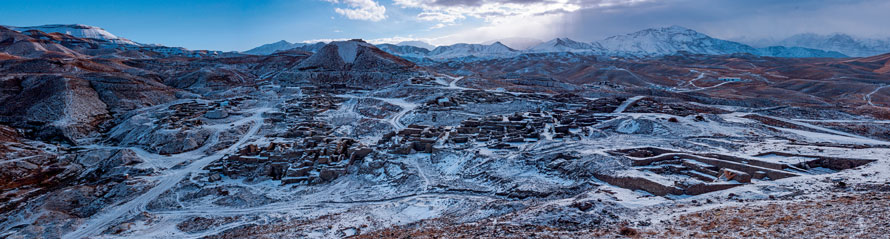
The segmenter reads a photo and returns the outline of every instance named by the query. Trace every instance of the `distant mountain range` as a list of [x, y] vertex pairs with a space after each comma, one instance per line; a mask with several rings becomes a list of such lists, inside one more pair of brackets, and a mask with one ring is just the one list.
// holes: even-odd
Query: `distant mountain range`
[[267, 44], [252, 49], [247, 51], [242, 52], [242, 53], [254, 55], [268, 55], [272, 54], [276, 52], [290, 50], [298, 50], [302, 51], [315, 52], [325, 45], [325, 43], [321, 42], [314, 43], [310, 44], [304, 43], [291, 43], [283, 40], [278, 42]]
[[[423, 59], [484, 58], [482, 59], [511, 57], [525, 53], [569, 53], [629, 57], [649, 57], [680, 54], [692, 54], [721, 55], [742, 53], [760, 56], [797, 58], [808, 57], [839, 58], [849, 56], [836, 49], [846, 49], [838, 46], [843, 44], [802, 44], [808, 41], [791, 42], [759, 48], [733, 41], [717, 39], [690, 29], [678, 26], [668, 27], [647, 29], [629, 34], [613, 36], [594, 42], [581, 42], [566, 38], [558, 38], [531, 46], [523, 46], [519, 49], [510, 47], [502, 42], [498, 41], [492, 43], [472, 44], [461, 43], [447, 46], [439, 46], [431, 50], [427, 47], [418, 47], [419, 43], [403, 44], [384, 44], [378, 45], [382, 50], [395, 55], [413, 59]], [[289, 50], [300, 46], [284, 42], [279, 42], [261, 46], [243, 53], [250, 54], [266, 54], [280, 50]], [[855, 56], [863, 55], [862, 52], [879, 52], [880, 50], [871, 51], [863, 50], [858, 52], [847, 50], [843, 52], [853, 52]], [[513, 45], [534, 42], [524, 38], [515, 41]], [[880, 42], [870, 42], [870, 46], [882, 45]], [[883, 45], [890, 47], [890, 43]], [[890, 52], [889, 48], [883, 52]]]
[[606, 52], [599, 44], [594, 45], [589, 43], [578, 42], [567, 38], [557, 38], [550, 41], [539, 44], [530, 48], [525, 51], [530, 52], [537, 53], [560, 52]]
[[0, 26], [0, 53], [18, 57], [40, 57], [44, 56], [71, 57], [91, 56], [96, 57], [142, 58], [165, 57], [218, 57], [240, 55], [242, 53], [202, 50], [191, 50], [180, 47], [171, 47], [155, 44], [143, 44], [119, 37], [99, 27], [76, 24], [63, 25], [59, 24], [26, 27]]
[[25, 32], [31, 30], [36, 30], [48, 33], [62, 33], [80, 38], [87, 38], [103, 40], [118, 44], [135, 45], [142, 45], [140, 44], [124, 38], [121, 38], [103, 29], [98, 27], [79, 24], [50, 24], [52, 25], [47, 25], [24, 27], [4, 26], [10, 29], [21, 32]]
[[[576, 41], [568, 38], [558, 38], [544, 42], [528, 38], [507, 38], [488, 43], [478, 44], [461, 43], [452, 45], [434, 47], [423, 41], [408, 41], [395, 44], [380, 44], [375, 46], [388, 53], [413, 60], [431, 59], [438, 60], [460, 58], [485, 59], [510, 57], [530, 53], [565, 53], [629, 57], [649, 57], [680, 54], [724, 55], [741, 53], [760, 56], [796, 58], [803, 57], [859, 57], [877, 55], [890, 52], [890, 40], [857, 38], [842, 34], [823, 35], [811, 34], [799, 34], [782, 40], [760, 41], [757, 47], [742, 43], [714, 38], [694, 30], [678, 26], [647, 29], [627, 34], [609, 37], [599, 41], [589, 42]], [[40, 39], [47, 39], [63, 47], [88, 49], [68, 51], [63, 49], [55, 52], [77, 52], [89, 55], [113, 54], [137, 57], [142, 54], [155, 54], [177, 56], [220, 56], [238, 54], [233, 52], [187, 50], [183, 48], [139, 43], [117, 36], [99, 27], [76, 24], [64, 25], [57, 24], [26, 27], [2, 26], [8, 29]], [[323, 43], [290, 43], [285, 40], [260, 46], [240, 54], [267, 55], [280, 51], [290, 50], [316, 52], [326, 45]], [[50, 34], [61, 33], [78, 39], [76, 40], [58, 38]], [[18, 47], [25, 47], [29, 44], [47, 44], [51, 42], [37, 43], [21, 43]], [[58, 46], [49, 46], [54, 50]], [[76, 43], [89, 39], [84, 43]]]
[[396, 44], [398, 46], [410, 46], [422, 48], [429, 50], [431, 50], [435, 48], [435, 46], [423, 41], [404, 41]]
[[671, 55], [683, 52], [695, 54], [714, 55], [721, 55], [743, 53], [761, 56], [798, 58], [803, 57], [829, 57], [834, 58], [847, 56], [842, 53], [817, 49], [794, 47], [773, 46], [761, 48], [757, 48], [741, 43], [713, 38], [705, 34], [687, 28], [676, 26], [648, 29], [628, 34], [609, 37], [601, 41], [593, 43], [598, 45], [608, 55], [645, 57], [650, 56]]
[[437, 59], [444, 59], [466, 57], [470, 56], [485, 57], [509, 57], [514, 56], [519, 53], [519, 52], [499, 42], [496, 42], [489, 45], [475, 44], [467, 44], [463, 43], [446, 46], [441, 46], [437, 47], [428, 54], [427, 57]]
[[771, 45], [794, 47], [800, 47], [818, 49], [822, 50], [839, 52], [852, 57], [861, 57], [878, 55], [890, 52], [890, 38], [886, 39], [880, 39], [858, 38], [839, 33], [826, 35], [808, 33], [794, 35], [783, 40], [768, 43]]
[[391, 54], [396, 53], [401, 56], [407, 58], [422, 58], [427, 56], [432, 48], [419, 47], [411, 45], [393, 44], [380, 44], [376, 46], [386, 52]]
[[267, 55], [272, 54], [278, 51], [287, 50], [297, 48], [303, 46], [307, 44], [301, 43], [292, 43], [282, 40], [277, 42], [263, 45], [244, 52], [242, 52], [246, 54], [259, 55]]
[[717, 39], [708, 36], [690, 29], [676, 26], [671, 27], [648, 29], [628, 34], [609, 37], [596, 43], [611, 55], [630, 56], [647, 56], [670, 55], [680, 52], [686, 52], [698, 54], [715, 55], [721, 55], [737, 53], [747, 53], [759, 55], [756, 49], [747, 45], [735, 42]]
[[541, 40], [532, 38], [516, 37], [509, 38], [504, 38], [495, 40], [487, 41], [480, 44], [487, 45], [492, 44], [496, 42], [500, 42], [505, 45], [513, 49], [520, 50], [525, 50], [543, 43]]

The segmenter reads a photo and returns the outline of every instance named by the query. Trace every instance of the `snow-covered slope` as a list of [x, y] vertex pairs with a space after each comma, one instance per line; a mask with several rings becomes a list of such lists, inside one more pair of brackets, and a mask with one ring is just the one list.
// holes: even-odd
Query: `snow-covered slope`
[[575, 53], [582, 52], [599, 53], [603, 51], [602, 47], [597, 44], [597, 45], [575, 41], [568, 38], [558, 38], [545, 42], [525, 50], [528, 52], [538, 53], [561, 52], [573, 52]]
[[299, 47], [293, 49], [297, 50], [311, 52], [317, 52], [325, 46], [327, 45], [326, 43], [322, 42], [317, 42], [315, 43], [306, 43]]
[[890, 52], [890, 39], [883, 40], [877, 39], [871, 39], [857, 38], [844, 34], [819, 35], [817, 34], [808, 33], [795, 35], [781, 41], [774, 45], [793, 47], [801, 47], [818, 49], [828, 51], [836, 51], [849, 56], [861, 57], [877, 55]]
[[243, 52], [241, 53], [256, 55], [268, 55], [277, 52], [277, 51], [288, 50], [306, 45], [307, 44], [301, 43], [292, 43], [282, 40], [281, 41], [260, 46]]
[[446, 46], [440, 46], [436, 48], [428, 54], [428, 58], [443, 59], [465, 57], [491, 58], [506, 57], [510, 57], [519, 54], [519, 52], [499, 42], [488, 45], [476, 44], [467, 44], [463, 43]]
[[541, 40], [532, 38], [518, 37], [514, 37], [510, 38], [504, 38], [485, 42], [481, 43], [484, 45], [489, 45], [496, 42], [500, 42], [505, 45], [513, 49], [520, 50], [525, 50], [543, 43]]
[[599, 42], [610, 54], [630, 56], [645, 56], [668, 55], [674, 54], [682, 51], [697, 54], [720, 55], [738, 53], [747, 53], [756, 54], [759, 52], [754, 48], [745, 44], [712, 38], [706, 35], [687, 28], [676, 26], [671, 27], [648, 29], [628, 34], [609, 37]]
[[55, 42], [49, 41], [42, 41], [16, 31], [0, 26], [0, 53], [4, 53], [11, 56], [30, 58], [33, 57], [44, 57], [48, 56], [65, 57], [72, 57], [81, 56], [81, 54], [69, 48]]
[[435, 46], [423, 41], [403, 41], [396, 44], [394, 45], [401, 46], [409, 46], [427, 49], [427, 50], [431, 50], [435, 48]]
[[124, 38], [121, 38], [103, 29], [98, 27], [79, 24], [53, 24], [51, 25], [46, 25], [23, 27], [9, 27], [10, 29], [23, 32], [31, 30], [37, 30], [48, 33], [61, 33], [81, 38], [87, 38], [104, 40], [118, 44], [134, 45], [138, 45], [140, 44]]
[[817, 49], [799, 47], [771, 46], [770, 47], [758, 48], [758, 55], [762, 56], [795, 58], [808, 57], [833, 58], [838, 58], [847, 57], [847, 55], [834, 51], [825, 51]]
[[258, 55], [269, 55], [280, 51], [295, 50], [311, 52], [316, 52], [327, 44], [323, 42], [309, 43], [291, 43], [283, 40], [278, 42], [266, 44], [243, 52], [241, 52], [245, 54]]
[[[138, 44], [122, 38], [117, 37], [98, 28], [81, 25], [59, 25], [58, 27], [24, 28], [17, 28], [18, 30], [0, 27], [0, 51], [12, 55], [26, 58], [53, 55], [57, 57], [107, 57], [130, 58], [173, 57], [223, 57], [240, 55], [240, 53], [205, 50], [190, 50], [180, 47], [171, 47], [154, 44]], [[82, 28], [90, 28], [82, 31], [66, 30], [63, 26], [76, 26]], [[72, 33], [79, 36], [67, 34]]]
[[406, 45], [381, 44], [377, 45], [377, 47], [386, 52], [395, 55], [408, 58], [422, 58], [426, 56], [430, 51], [429, 49], [415, 46]]
[[364, 45], [372, 46], [364, 42], [354, 41], [336, 41], [329, 44], [337, 46], [338, 54], [342, 60], [346, 63], [353, 63], [356, 57], [358, 49], [360, 45], [364, 46]]
[[676, 54], [680, 52], [695, 54], [714, 55], [721, 55], [743, 53], [761, 56], [799, 58], [806, 57], [845, 57], [847, 56], [838, 52], [800, 47], [793, 47], [773, 46], [761, 48], [757, 48], [741, 43], [713, 38], [705, 34], [686, 28], [678, 26], [648, 29], [624, 35], [613, 36], [592, 44], [602, 46], [609, 55], [644, 57]]
[[[505, 58], [512, 57], [525, 53], [577, 53], [618, 56], [647, 57], [669, 55], [680, 53], [688, 54], [723, 55], [741, 53], [773, 57], [838, 57], [871, 55], [884, 52], [890, 52], [890, 46], [885, 42], [874, 40], [870, 41], [856, 40], [844, 35], [840, 35], [827, 39], [810, 36], [798, 36], [794, 41], [786, 40], [784, 45], [756, 48], [742, 43], [714, 38], [694, 30], [678, 26], [648, 29], [628, 34], [609, 37], [603, 40], [589, 43], [576, 41], [566, 38], [558, 38], [532, 46], [524, 50], [517, 50], [499, 41], [488, 44], [469, 44], [463, 43], [437, 47], [430, 51], [427, 43], [418, 41], [404, 42], [397, 44], [381, 44], [377, 46], [385, 52], [414, 60], [433, 59], [454, 59], [459, 58], [478, 59]], [[268, 44], [243, 52], [249, 54], [271, 54], [277, 51], [294, 49], [316, 53], [325, 43], [306, 44], [281, 41]], [[516, 38], [527, 42], [533, 42], [525, 38]]]

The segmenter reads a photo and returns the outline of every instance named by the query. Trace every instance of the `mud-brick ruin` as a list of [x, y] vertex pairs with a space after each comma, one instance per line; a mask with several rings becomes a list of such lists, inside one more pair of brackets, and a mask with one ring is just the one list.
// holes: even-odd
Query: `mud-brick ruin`
[[785, 153], [769, 152], [763, 155], [776, 154], [786, 157], [801, 157], [811, 159], [795, 164], [785, 164], [712, 153], [690, 153], [650, 147], [610, 151], [610, 155], [623, 156], [629, 159], [635, 171], [629, 170], [615, 175], [601, 174], [595, 175], [599, 179], [617, 186], [635, 190], [642, 190], [659, 196], [672, 195], [697, 195], [731, 188], [751, 183], [755, 180], [764, 180], [768, 181], [810, 174], [829, 173], [857, 167], [875, 161], [870, 160], [804, 155], [794, 155]]
[[239, 150], [236, 154], [230, 155], [206, 167], [213, 173], [218, 173], [217, 176], [210, 175], [218, 180], [220, 174], [233, 178], [249, 178], [253, 180], [260, 180], [264, 179], [279, 180], [284, 184], [301, 183], [313, 184], [331, 181], [346, 173], [347, 167], [357, 161], [361, 160], [370, 153], [371, 149], [357, 143], [353, 139], [319, 136], [305, 137], [300, 143], [279, 143], [273, 142], [264, 147], [251, 144]]

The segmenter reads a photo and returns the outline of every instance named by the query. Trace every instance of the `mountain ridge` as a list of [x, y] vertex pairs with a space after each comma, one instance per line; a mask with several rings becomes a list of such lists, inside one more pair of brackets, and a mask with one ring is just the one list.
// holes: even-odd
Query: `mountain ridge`
[[137, 45], [135, 46], [143, 45], [130, 40], [119, 37], [99, 27], [80, 24], [47, 24], [49, 25], [44, 25], [21, 27], [7, 26], [9, 29], [21, 32], [24, 32], [32, 30], [36, 30], [47, 33], [61, 33], [80, 38], [88, 38], [104, 40], [117, 44], [130, 45]]
[[794, 35], [777, 42], [773, 45], [792, 47], [800, 47], [818, 49], [829, 51], [836, 51], [849, 56], [860, 57], [874, 56], [890, 52], [890, 39], [879, 39], [859, 38], [841, 33], [837, 33], [825, 35], [810, 33], [803, 33]]
[[[576, 41], [565, 37], [560, 37], [535, 45], [523, 50], [514, 49], [498, 41], [494, 41], [490, 44], [475, 44], [463, 43], [441, 46], [431, 49], [403, 44], [378, 44], [377, 46], [388, 53], [416, 60], [428, 59], [447, 59], [464, 58], [479, 59], [511, 57], [528, 53], [567, 53], [630, 57], [654, 57], [681, 53], [686, 54], [726, 55], [742, 53], [768, 57], [801, 58], [813, 57], [822, 58], [841, 58], [849, 56], [840, 52], [797, 46], [784, 46], [780, 45], [757, 48], [743, 43], [715, 38], [688, 28], [674, 25], [660, 28], [650, 28], [626, 34], [611, 36], [599, 41], [587, 42]], [[270, 46], [269, 43], [260, 47]]]

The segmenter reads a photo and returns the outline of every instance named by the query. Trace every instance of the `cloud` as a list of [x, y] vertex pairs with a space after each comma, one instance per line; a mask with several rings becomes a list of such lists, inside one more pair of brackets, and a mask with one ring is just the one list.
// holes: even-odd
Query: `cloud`
[[348, 6], [347, 8], [334, 8], [335, 12], [348, 18], [348, 19], [373, 21], [375, 22], [380, 21], [386, 18], [386, 8], [373, 0], [325, 0], [335, 4], [344, 4]]
[[481, 19], [487, 22], [497, 23], [520, 16], [527, 16], [560, 14], [572, 12], [587, 8], [599, 8], [630, 5], [653, 0], [394, 0], [395, 5], [405, 8], [419, 9], [423, 11], [415, 17], [419, 20], [451, 24], [470, 17]]
[[450, 26], [443, 23], [439, 23], [435, 25], [431, 27], [430, 26], [430, 30], [436, 29], [443, 28], [447, 26]]
[[436, 21], [442, 23], [453, 23], [458, 20], [466, 18], [459, 14], [451, 14], [440, 12], [422, 12], [416, 16], [419, 20], [428, 21]]
[[[525, 37], [544, 38], [561, 36], [566, 33], [567, 16], [582, 10], [596, 8], [604, 9], [625, 7], [655, 1], [653, 0], [394, 0], [394, 5], [408, 9], [416, 9], [421, 11], [415, 16], [415, 20], [435, 23], [429, 30], [433, 30], [449, 26], [457, 26], [457, 32], [430, 38], [432, 43], [441, 44], [449, 44], [461, 42], [477, 43], [495, 39], [518, 37]], [[463, 20], [477, 19], [469, 24]]]
[[[718, 38], [747, 42], [767, 38], [780, 39], [794, 34], [810, 32], [824, 34], [839, 32], [866, 37], [888, 37], [885, 24], [890, 21], [890, 1], [882, 0], [799, 0], [795, 1], [749, 0], [744, 1], [732, 0], [394, 0], [394, 5], [404, 8], [419, 9], [421, 13], [415, 16], [417, 20], [437, 23], [432, 27], [455, 26], [446, 31], [429, 35], [432, 44], [451, 44], [460, 42], [475, 43], [513, 37], [529, 37], [547, 40], [557, 37], [568, 37], [581, 41], [595, 41], [610, 36], [629, 33], [648, 28], [678, 25], [690, 28]], [[481, 22], [463, 21], [480, 18]]]
[[566, 14], [565, 23], [566, 35], [584, 40], [598, 40], [612, 35], [629, 33], [647, 28], [678, 25], [690, 28], [718, 38], [734, 40], [772, 38], [783, 38], [794, 34], [810, 32], [823, 34], [837, 32], [842, 32], [854, 35], [867, 36], [877, 34], [886, 34], [886, 22], [890, 22], [890, 1], [882, 0], [798, 0], [794, 1], [748, 0], [744, 1], [732, 0], [665, 0], [636, 4], [632, 6], [603, 8], [590, 8]]
[[[432, 43], [439, 44], [449, 44], [461, 42], [482, 42], [495, 39], [518, 37], [546, 38], [566, 35], [567, 16], [586, 9], [609, 9], [625, 7], [651, 2], [655, 0], [394, 0], [394, 5], [408, 9], [417, 9], [421, 12], [415, 16], [416, 20], [435, 23], [429, 30], [433, 30], [449, 26], [460, 26], [458, 32], [430, 38]], [[481, 20], [482, 25], [467, 26], [463, 20], [476, 19]]]
[[[415, 28], [400, 26], [398, 34], [420, 34], [422, 40], [438, 45], [447, 45], [457, 43], [479, 43], [493, 40], [518, 37], [539, 39], [544, 41], [557, 37], [568, 37], [576, 40], [589, 42], [620, 34], [625, 34], [648, 28], [678, 25], [690, 28], [718, 38], [748, 42], [753, 42], [767, 38], [780, 39], [794, 34], [810, 32], [824, 34], [838, 32], [865, 37], [890, 37], [886, 29], [886, 22], [890, 22], [890, 1], [882, 0], [801, 0], [795, 1], [749, 0], [744, 1], [730, 0], [392, 0], [392, 6], [399, 7], [391, 13], [394, 20], [410, 19], [431, 24]], [[347, 0], [328, 0], [347, 5]], [[376, 38], [373, 42], [392, 42]]]
[[455, 33], [437, 37], [429, 38], [429, 42], [436, 45], [448, 45], [456, 43], [481, 43], [487, 41], [508, 38], [535, 38], [544, 39], [564, 35], [565, 29], [562, 25], [565, 20], [563, 15], [551, 15], [526, 15], [508, 16], [501, 19], [501, 21], [491, 23], [483, 26], [471, 28], [459, 31]]

